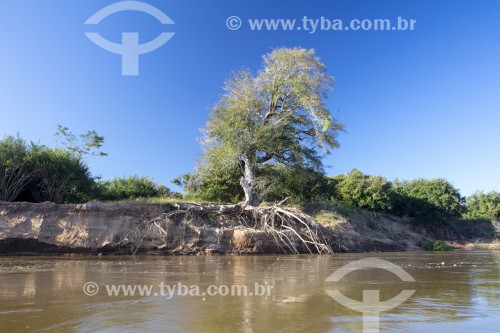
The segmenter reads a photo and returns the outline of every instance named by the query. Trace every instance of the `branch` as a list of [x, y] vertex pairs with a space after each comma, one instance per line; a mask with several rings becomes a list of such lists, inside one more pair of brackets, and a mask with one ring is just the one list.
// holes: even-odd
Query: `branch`
[[[263, 125], [266, 125], [269, 119], [277, 114], [278, 114], [277, 110], [282, 107], [283, 103], [283, 97], [280, 96], [276, 101], [275, 103], [274, 98], [274, 93], [271, 97], [271, 99], [268, 112], [267, 112], [263, 118], [263, 121], [264, 119]], [[282, 102], [279, 104], [278, 106], [278, 102]]]

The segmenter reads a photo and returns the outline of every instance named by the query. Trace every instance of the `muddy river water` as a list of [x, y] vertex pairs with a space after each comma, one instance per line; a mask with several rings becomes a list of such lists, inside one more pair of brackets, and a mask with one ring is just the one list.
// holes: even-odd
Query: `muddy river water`
[[[500, 251], [455, 251], [446, 253], [422, 252], [281, 256], [177, 256], [173, 257], [141, 256], [107, 257], [85, 256], [57, 257], [0, 257], [0, 332], [216, 332], [360, 332], [378, 329], [382, 332], [500, 332]], [[383, 310], [378, 305], [407, 290], [414, 292], [398, 306]], [[340, 294], [353, 301], [348, 304], [331, 296]], [[355, 305], [366, 304], [368, 308], [360, 308]], [[363, 324], [363, 311], [368, 313]], [[408, 274], [398, 276], [401, 270]]]

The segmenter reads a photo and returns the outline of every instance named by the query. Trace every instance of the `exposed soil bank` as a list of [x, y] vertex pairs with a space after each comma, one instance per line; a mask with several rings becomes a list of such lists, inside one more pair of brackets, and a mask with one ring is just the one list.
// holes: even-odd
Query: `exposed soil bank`
[[[146, 252], [165, 254], [272, 254], [289, 252], [287, 245], [268, 232], [249, 227], [234, 215], [222, 211], [217, 214], [185, 214], [179, 218], [166, 220], [165, 215], [176, 211], [180, 207], [172, 204], [160, 205], [149, 205], [93, 203], [60, 205], [51, 203], [14, 203], [0, 202], [0, 254], [45, 253], [105, 253], [103, 254]], [[492, 242], [494, 233], [492, 223], [487, 221], [475, 222], [461, 221], [455, 229], [448, 228], [431, 232], [416, 228], [410, 219], [398, 218], [392, 216], [358, 210], [342, 211], [333, 206], [317, 204], [301, 208], [315, 220], [328, 228], [336, 238], [331, 247], [338, 252], [399, 251], [420, 249], [420, 243], [424, 240], [431, 240], [437, 238], [453, 241], [457, 247], [479, 240], [480, 243]], [[287, 236], [300, 253], [308, 253], [308, 249], [291, 233]], [[162, 228], [155, 228], [155, 221], [162, 222]], [[149, 228], [137, 229], [150, 221]]]

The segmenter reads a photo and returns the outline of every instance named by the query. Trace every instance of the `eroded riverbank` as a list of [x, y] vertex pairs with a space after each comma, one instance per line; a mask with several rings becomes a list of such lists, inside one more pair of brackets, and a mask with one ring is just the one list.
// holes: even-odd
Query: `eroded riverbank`
[[[297, 253], [307, 253], [311, 249], [302, 244], [299, 236], [290, 231], [280, 240], [275, 234], [250, 226], [233, 212], [203, 212], [195, 214], [184, 208], [179, 218], [164, 218], [180, 211], [178, 205], [168, 204], [160, 205], [113, 204], [96, 202], [74, 205], [61, 205], [50, 203], [4, 203], [0, 204], [0, 252], [5, 254], [80, 253], [126, 254], [131, 253], [186, 254], [268, 254], [291, 253], [293, 248]], [[430, 232], [422, 228], [416, 228], [411, 220], [378, 213], [354, 210], [347, 214], [328, 206], [319, 204], [304, 207], [304, 211], [329, 232], [328, 240], [334, 252], [357, 252], [418, 250], [422, 241], [438, 238], [451, 241], [459, 247], [467, 243], [486, 243], [493, 240], [491, 224], [479, 222], [475, 225], [463, 223], [463, 233], [449, 229]], [[154, 226], [158, 223], [163, 223], [161, 229]], [[145, 230], [145, 225], [152, 227]]]

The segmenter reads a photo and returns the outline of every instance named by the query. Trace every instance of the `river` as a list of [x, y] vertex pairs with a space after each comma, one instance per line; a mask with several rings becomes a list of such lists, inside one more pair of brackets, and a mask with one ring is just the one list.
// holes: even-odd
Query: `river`
[[[421, 252], [280, 256], [114, 256], [106, 257], [86, 256], [0, 257], [0, 332], [135, 332], [360, 332], [379, 327], [380, 332], [500, 332], [500, 251], [455, 251], [449, 252]], [[363, 327], [363, 313], [358, 309], [351, 309], [333, 299], [330, 290], [335, 290], [353, 300], [365, 301], [364, 290], [377, 290], [381, 301], [389, 300], [406, 290], [414, 290], [413, 294], [399, 306], [380, 312], [378, 322], [367, 320]], [[333, 282], [331, 277], [341, 266], [365, 262], [388, 263], [377, 268], [359, 267]], [[401, 277], [386, 269], [397, 266], [413, 278], [402, 282]]]

